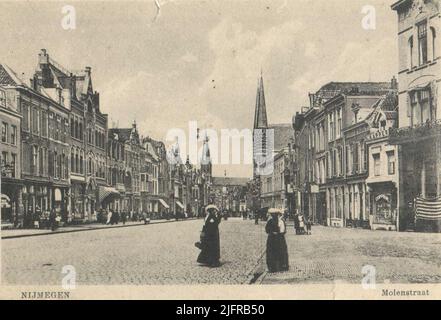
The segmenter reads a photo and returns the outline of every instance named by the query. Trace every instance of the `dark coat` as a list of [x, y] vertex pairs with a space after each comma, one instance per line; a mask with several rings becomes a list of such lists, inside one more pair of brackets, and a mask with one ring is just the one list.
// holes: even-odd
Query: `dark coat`
[[266, 247], [267, 247], [266, 254], [266, 259], [269, 272], [273, 272], [286, 271], [289, 269], [289, 261], [286, 241], [285, 238], [285, 234], [280, 232], [280, 230], [277, 219], [270, 218], [267, 223], [265, 229], [268, 235]]
[[197, 263], [206, 264], [211, 266], [215, 266], [219, 264], [220, 254], [220, 247], [219, 226], [222, 217], [219, 215], [210, 214], [207, 218], [203, 227], [201, 237], [201, 251], [197, 259]]

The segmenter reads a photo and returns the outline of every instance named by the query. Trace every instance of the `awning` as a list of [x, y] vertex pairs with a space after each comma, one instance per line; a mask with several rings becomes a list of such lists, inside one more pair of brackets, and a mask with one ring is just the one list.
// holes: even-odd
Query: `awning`
[[159, 198], [159, 202], [167, 209], [169, 209], [169, 206], [164, 200], [160, 199]]
[[183, 204], [179, 201], [176, 201], [176, 203], [181, 209], [185, 209], [184, 208]]
[[99, 202], [101, 203], [109, 197], [119, 197], [120, 195], [120, 194], [115, 188], [111, 187], [109, 187], [99, 186], [99, 194], [98, 199], [99, 197]]

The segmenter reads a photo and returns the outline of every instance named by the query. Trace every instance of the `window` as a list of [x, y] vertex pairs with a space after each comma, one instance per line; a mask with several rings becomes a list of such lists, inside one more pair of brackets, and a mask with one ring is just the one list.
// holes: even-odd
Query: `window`
[[40, 114], [38, 109], [36, 108], [32, 108], [32, 132], [36, 134], [38, 134], [40, 130]]
[[330, 114], [329, 115], [329, 129], [328, 127], [329, 135], [329, 141], [330, 141], [334, 140], [335, 136], [334, 131], [335, 130], [334, 123], [334, 114], [332, 113]]
[[76, 137], [75, 132], [75, 122], [73, 118], [71, 118], [70, 121], [71, 137]]
[[351, 154], [352, 154], [351, 150], [351, 146], [349, 145], [347, 146], [346, 147], [346, 172], [347, 174], [351, 174], [352, 163]]
[[387, 152], [388, 170], [388, 174], [391, 175], [395, 174], [395, 158], [394, 151], [391, 151]]
[[352, 165], [352, 173], [358, 173], [359, 169], [359, 144], [357, 143], [353, 145], [352, 152], [352, 160], [353, 158]]
[[418, 35], [418, 40], [419, 60], [419, 64], [421, 65], [427, 63], [428, 59], [427, 54], [427, 21], [425, 21], [417, 25]]
[[41, 177], [44, 173], [44, 157], [43, 150], [41, 147], [39, 150], [39, 173]]
[[418, 125], [432, 119], [432, 111], [430, 105], [430, 92], [427, 88], [426, 90], [420, 90], [422, 91], [412, 92], [410, 95], [411, 119], [412, 126]]
[[408, 41], [408, 51], [409, 49], [408, 56], [408, 68], [411, 69], [413, 68], [413, 46], [414, 48], [413, 41], [413, 36], [411, 36]]
[[7, 143], [8, 129], [8, 124], [4, 122], [2, 122], [1, 137], [1, 141], [5, 143]]
[[4, 151], [2, 153], [2, 165], [4, 166], [8, 164], [8, 153]]
[[376, 176], [380, 176], [381, 171], [380, 162], [380, 155], [378, 152], [377, 154], [373, 154], [374, 170], [374, 175]]
[[431, 30], [432, 42], [432, 61], [433, 61], [437, 58], [436, 53], [436, 33], [435, 28], [431, 27], [430, 30]]
[[78, 137], [82, 142], [83, 138], [83, 127], [82, 122], [79, 122], [79, 135]]
[[23, 118], [22, 125], [22, 129], [26, 130], [27, 132], [29, 129], [29, 109], [27, 105], [26, 104], [22, 104], [22, 114]]
[[47, 137], [48, 133], [48, 116], [46, 111], [42, 111], [41, 116], [41, 134], [43, 137]]
[[32, 173], [34, 174], [38, 173], [38, 148], [37, 146], [33, 146], [32, 149]]
[[71, 172], [77, 172], [77, 170], [75, 166], [76, 162], [75, 164], [76, 159], [75, 156], [73, 149], [71, 151], [71, 157], [70, 155], [71, 161], [71, 165], [70, 163], [71, 168]]
[[339, 138], [340, 138], [341, 134], [342, 126], [342, 110], [340, 109], [338, 109], [337, 113], [338, 117], [337, 124], [337, 128], [336, 137]]

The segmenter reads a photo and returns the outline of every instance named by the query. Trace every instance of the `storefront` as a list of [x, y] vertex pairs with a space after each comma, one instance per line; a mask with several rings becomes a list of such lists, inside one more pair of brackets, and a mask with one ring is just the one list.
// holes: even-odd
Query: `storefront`
[[23, 221], [23, 214], [22, 191], [23, 185], [21, 180], [6, 177], [2, 177], [1, 180], [1, 220], [2, 225], [9, 224], [15, 226], [20, 225]]
[[436, 120], [427, 122], [418, 126], [405, 128], [396, 129], [391, 135], [391, 143], [399, 145], [399, 151], [398, 158], [404, 160], [399, 162], [399, 224], [400, 230], [410, 229], [421, 232], [441, 232], [441, 205], [438, 204], [438, 199], [441, 195], [441, 120]]
[[370, 191], [370, 225], [372, 230], [380, 230], [397, 231], [397, 190], [395, 186], [392, 182], [379, 182], [377, 183], [372, 183], [368, 184]]

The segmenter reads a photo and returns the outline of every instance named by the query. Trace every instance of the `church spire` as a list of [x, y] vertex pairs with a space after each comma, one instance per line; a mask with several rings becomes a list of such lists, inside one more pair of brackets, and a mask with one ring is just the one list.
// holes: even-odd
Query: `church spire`
[[255, 115], [254, 120], [254, 129], [266, 128], [268, 127], [267, 118], [265, 99], [264, 90], [263, 79], [262, 70], [261, 73], [260, 77], [258, 81], [258, 85], [256, 97]]

